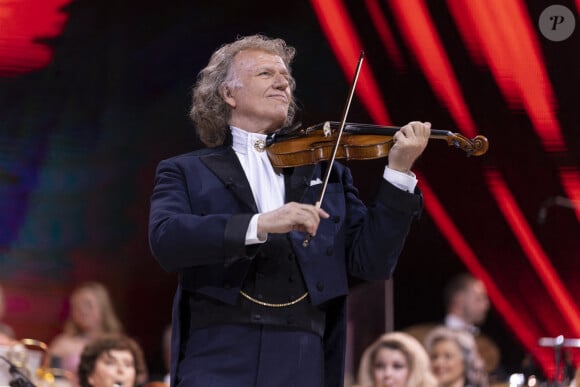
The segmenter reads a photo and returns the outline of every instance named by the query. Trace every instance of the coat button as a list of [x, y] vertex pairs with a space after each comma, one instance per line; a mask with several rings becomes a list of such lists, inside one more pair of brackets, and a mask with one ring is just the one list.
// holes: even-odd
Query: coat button
[[339, 223], [341, 218], [339, 215], [334, 215], [336, 216], [332, 216], [332, 221], [335, 223]]
[[318, 291], [323, 291], [324, 287], [324, 284], [321, 282], [317, 282], [316, 287]]
[[259, 314], [254, 314], [253, 317], [254, 320], [261, 320], [262, 316]]
[[333, 247], [328, 247], [326, 251], [326, 255], [329, 256], [333, 255]]
[[292, 253], [288, 255], [288, 259], [289, 261], [293, 261], [295, 259], [295, 255], [296, 254]]

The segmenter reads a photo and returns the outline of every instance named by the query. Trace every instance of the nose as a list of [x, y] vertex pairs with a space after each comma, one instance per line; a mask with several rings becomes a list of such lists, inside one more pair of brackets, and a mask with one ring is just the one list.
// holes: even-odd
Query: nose
[[127, 371], [127, 367], [122, 365], [118, 365], [116, 368], [116, 374], [121, 376], [125, 374]]
[[391, 367], [387, 367], [384, 372], [384, 376], [388, 378], [390, 378], [393, 374], [393, 368]]
[[282, 90], [288, 88], [289, 84], [287, 77], [281, 74], [277, 74], [274, 80], [274, 84], [273, 86], [274, 88]]

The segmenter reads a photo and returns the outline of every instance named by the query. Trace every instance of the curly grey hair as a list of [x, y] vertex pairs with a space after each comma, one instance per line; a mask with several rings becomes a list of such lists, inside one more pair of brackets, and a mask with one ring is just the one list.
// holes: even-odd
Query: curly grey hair
[[[239, 38], [233, 42], [222, 46], [212, 54], [208, 64], [198, 75], [196, 84], [193, 88], [192, 105], [190, 112], [190, 117], [194, 123], [200, 140], [208, 147], [215, 147], [223, 144], [226, 137], [231, 110], [220, 93], [221, 86], [227, 82], [228, 74], [234, 58], [239, 52], [249, 49], [261, 50], [279, 56], [286, 66], [290, 75], [290, 87], [293, 92], [296, 85], [291, 73], [290, 65], [294, 58], [296, 52], [294, 48], [287, 45], [283, 39], [271, 38], [259, 34]], [[287, 126], [292, 123], [296, 110], [296, 105], [292, 96], [285, 124]]]
[[425, 346], [429, 355], [431, 355], [435, 344], [441, 341], [451, 341], [457, 344], [462, 354], [465, 372], [465, 387], [488, 387], [488, 377], [483, 360], [479, 354], [474, 337], [470, 334], [466, 332], [449, 328], [444, 326], [438, 326], [428, 333], [425, 339]]

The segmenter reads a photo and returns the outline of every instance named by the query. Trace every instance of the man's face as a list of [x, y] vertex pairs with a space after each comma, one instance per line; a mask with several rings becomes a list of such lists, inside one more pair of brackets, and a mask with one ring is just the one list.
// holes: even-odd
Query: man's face
[[250, 132], [263, 133], [270, 133], [282, 127], [287, 116], [291, 98], [290, 75], [286, 66], [280, 57], [260, 50], [251, 49], [239, 52], [234, 58], [226, 84], [221, 90], [223, 99], [232, 107], [230, 124]]
[[489, 308], [489, 301], [485, 287], [481, 281], [476, 281], [471, 284], [465, 292], [464, 305], [464, 317], [469, 323], [476, 324], [480, 324], [484, 322]]

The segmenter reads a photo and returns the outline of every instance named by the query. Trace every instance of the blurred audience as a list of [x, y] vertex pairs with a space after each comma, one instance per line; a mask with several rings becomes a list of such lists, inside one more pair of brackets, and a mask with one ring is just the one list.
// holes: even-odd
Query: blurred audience
[[81, 387], [135, 387], [144, 383], [147, 379], [147, 371], [142, 349], [136, 341], [124, 335], [107, 334], [99, 337], [93, 340], [87, 344], [82, 352], [77, 374], [79, 383]]
[[165, 375], [163, 381], [166, 385], [170, 385], [170, 375], [171, 353], [171, 339], [172, 329], [170, 323], [165, 329], [163, 335], [162, 341], [163, 357], [166, 374]]
[[571, 381], [570, 387], [580, 387], [580, 365], [579, 365], [575, 372], [574, 378]]
[[430, 357], [432, 370], [439, 382], [439, 387], [487, 387], [489, 384], [483, 361], [479, 355], [474, 338], [468, 332], [448, 328], [443, 325], [432, 330], [427, 336], [425, 340], [425, 346]]
[[104, 334], [117, 334], [123, 331], [122, 325], [115, 313], [108, 291], [103, 284], [96, 282], [86, 282], [74, 289], [70, 297], [70, 310], [69, 315], [64, 325], [62, 333], [55, 337], [48, 347], [49, 365], [54, 368], [59, 368], [76, 375], [77, 369], [82, 351], [87, 343]]
[[13, 328], [4, 322], [3, 323], [6, 309], [4, 294], [3, 289], [0, 285], [0, 345], [9, 345], [14, 343], [16, 337]]
[[437, 387], [437, 381], [430, 369], [429, 358], [421, 343], [408, 334], [400, 332], [391, 332], [381, 336], [365, 350], [361, 358], [358, 375], [358, 387]]
[[467, 332], [475, 339], [478, 351], [484, 361], [486, 370], [496, 381], [505, 378], [505, 372], [500, 364], [501, 354], [498, 346], [491, 338], [480, 331], [480, 327], [485, 321], [490, 308], [490, 304], [486, 288], [482, 281], [468, 273], [461, 273], [450, 279], [443, 291], [443, 300], [445, 311], [444, 319], [436, 323], [424, 323], [405, 328], [404, 331], [412, 335], [421, 342], [424, 342], [427, 334], [438, 325], [444, 325], [450, 328]]

